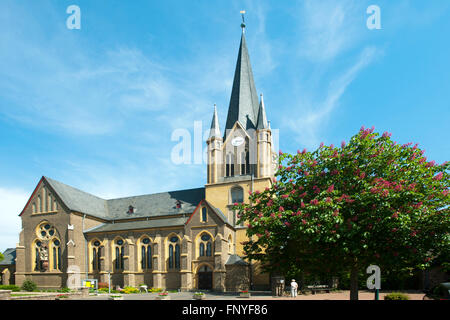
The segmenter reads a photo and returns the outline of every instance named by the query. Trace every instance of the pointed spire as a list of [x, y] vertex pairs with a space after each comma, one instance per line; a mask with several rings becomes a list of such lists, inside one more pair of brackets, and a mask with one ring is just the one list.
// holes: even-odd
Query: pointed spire
[[257, 127], [255, 127], [259, 130], [260, 129], [266, 129], [269, 127], [266, 115], [264, 102], [263, 95], [262, 93], [260, 96], [261, 97], [259, 107], [258, 114]]
[[244, 32], [241, 35], [241, 39], [237, 62], [236, 65], [232, 90], [225, 129], [224, 135], [224, 139], [226, 138], [227, 130], [231, 129], [238, 120], [241, 123], [245, 129], [256, 128], [256, 125], [258, 113], [258, 99], [255, 85], [249, 56]]
[[209, 138], [210, 139], [214, 137], [215, 138], [221, 138], [221, 136], [218, 118], [216, 104], [214, 104], [214, 112], [212, 120]]

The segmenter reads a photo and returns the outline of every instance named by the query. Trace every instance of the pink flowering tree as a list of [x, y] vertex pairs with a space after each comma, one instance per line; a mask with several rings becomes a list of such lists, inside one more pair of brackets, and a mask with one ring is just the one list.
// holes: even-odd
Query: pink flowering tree
[[298, 268], [307, 274], [350, 272], [350, 300], [358, 299], [358, 273], [372, 264], [380, 266], [381, 270], [392, 270], [404, 267], [425, 269], [436, 259], [448, 262], [450, 245], [449, 188], [449, 163], [437, 164], [433, 161], [429, 162], [417, 145], [408, 144], [399, 145], [392, 141], [388, 132], [381, 135], [363, 127], [348, 143], [342, 142], [341, 147], [322, 145], [314, 152], [300, 151], [293, 155], [280, 152], [278, 171], [271, 187], [250, 194], [250, 204], [235, 204], [240, 220], [247, 222], [247, 232], [250, 240], [243, 245], [248, 258], [261, 261], [267, 272], [286, 273], [290, 270]]

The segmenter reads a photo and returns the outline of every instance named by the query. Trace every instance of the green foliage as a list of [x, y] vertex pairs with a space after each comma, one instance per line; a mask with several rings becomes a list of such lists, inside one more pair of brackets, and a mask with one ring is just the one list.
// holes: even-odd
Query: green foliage
[[322, 145], [313, 152], [299, 151], [294, 155], [279, 152], [279, 169], [271, 187], [256, 191], [249, 196], [250, 204], [235, 204], [234, 208], [238, 210], [239, 223], [247, 223], [247, 234], [250, 240], [243, 243], [247, 258], [261, 261], [266, 271], [281, 274], [298, 273], [307, 277], [312, 275], [348, 273], [352, 269], [362, 272], [371, 264], [379, 265], [382, 272], [418, 268], [423, 269], [429, 267], [434, 260], [450, 261], [450, 209], [450, 186], [449, 163], [437, 164], [433, 161], [428, 162], [421, 149], [412, 144], [400, 145], [392, 141], [388, 132], [381, 135], [370, 129], [361, 128], [360, 132], [351, 138], [347, 145], [343, 142], [340, 148]]
[[4, 258], [4, 256], [1, 252], [0, 254], [0, 260], [1, 262]]
[[32, 292], [36, 290], [37, 289], [37, 285], [31, 280], [30, 279], [26, 279], [23, 283], [21, 289], [24, 291]]
[[10, 290], [14, 292], [16, 292], [20, 291], [20, 287], [19, 287], [15, 285], [0, 285], [0, 290]]
[[100, 293], [109, 293], [109, 288], [99, 288], [98, 291]]
[[63, 293], [67, 293], [71, 292], [71, 289], [67, 287], [64, 287], [61, 289], [57, 291]]
[[408, 300], [410, 299], [408, 295], [402, 293], [396, 292], [394, 292], [389, 294], [385, 296], [384, 295], [384, 300]]
[[164, 290], [161, 288], [152, 288], [148, 289], [148, 292], [154, 293], [157, 292], [161, 292]]

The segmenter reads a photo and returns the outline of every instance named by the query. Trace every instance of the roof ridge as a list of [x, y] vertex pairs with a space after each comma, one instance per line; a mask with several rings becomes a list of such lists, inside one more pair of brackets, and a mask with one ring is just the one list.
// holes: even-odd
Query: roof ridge
[[205, 187], [197, 187], [199, 188], [182, 189], [171, 191], [166, 191], [154, 193], [144, 194], [139, 195], [135, 196], [131, 196], [116, 198], [106, 199], [105, 201], [121, 200], [125, 199], [141, 197], [144, 197], [152, 195], [165, 194], [173, 192], [180, 192], [185, 191], [196, 190], [205, 189]]

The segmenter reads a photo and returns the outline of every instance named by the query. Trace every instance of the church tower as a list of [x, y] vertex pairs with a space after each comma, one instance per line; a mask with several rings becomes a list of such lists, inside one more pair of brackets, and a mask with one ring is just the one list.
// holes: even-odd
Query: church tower
[[236, 238], [234, 242], [236, 254], [243, 256], [243, 247], [241, 242], [247, 240], [244, 223], [237, 224], [238, 218], [232, 208], [233, 204], [243, 202], [248, 203], [249, 192], [260, 191], [271, 185], [274, 172], [272, 160], [276, 155], [273, 151], [272, 142], [272, 133], [267, 117], [263, 96], [258, 97], [254, 81], [245, 35], [245, 24], [243, 24], [240, 44], [225, 127], [222, 135], [219, 125], [216, 105], [214, 110], [209, 137], [207, 141], [208, 149], [207, 182], [205, 186], [206, 200], [216, 208], [220, 209], [230, 223], [236, 230]]

